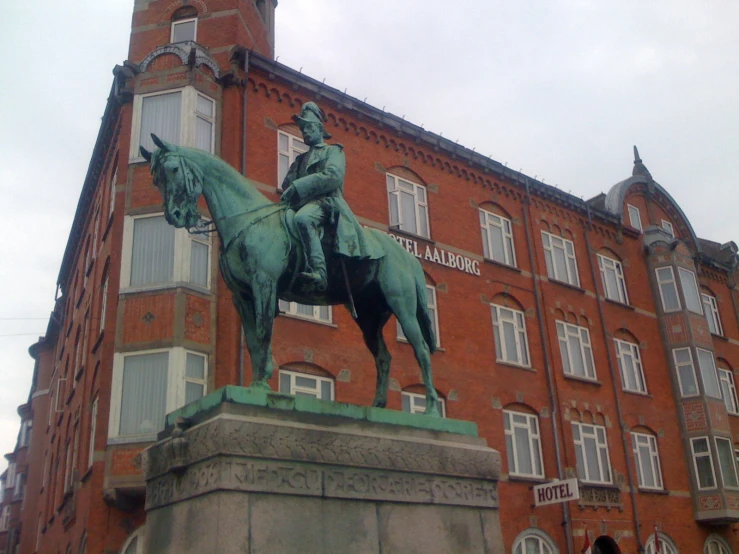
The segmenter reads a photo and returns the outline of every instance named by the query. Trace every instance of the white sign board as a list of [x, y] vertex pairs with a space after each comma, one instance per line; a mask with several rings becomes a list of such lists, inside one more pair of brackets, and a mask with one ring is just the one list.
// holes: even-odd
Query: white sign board
[[561, 481], [553, 481], [545, 484], [539, 485], [533, 487], [534, 499], [535, 506], [540, 506], [557, 503], [565, 502], [571, 500], [575, 500], [580, 498], [577, 478], [574, 478]]

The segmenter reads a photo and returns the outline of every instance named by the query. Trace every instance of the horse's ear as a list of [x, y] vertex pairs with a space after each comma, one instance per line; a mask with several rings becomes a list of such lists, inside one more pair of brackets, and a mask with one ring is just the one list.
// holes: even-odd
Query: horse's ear
[[151, 162], [152, 153], [146, 149], [142, 146], [140, 146], [140, 150], [141, 154], [146, 160], [147, 162]]
[[168, 145], [153, 133], [151, 133], [151, 137], [155, 145], [159, 148], [165, 151], [168, 151], [169, 149]]

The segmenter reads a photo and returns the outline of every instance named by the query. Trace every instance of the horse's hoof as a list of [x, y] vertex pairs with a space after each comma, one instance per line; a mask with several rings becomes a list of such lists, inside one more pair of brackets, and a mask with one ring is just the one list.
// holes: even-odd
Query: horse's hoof
[[247, 388], [254, 389], [270, 391], [272, 389], [271, 388], [266, 380], [256, 380], [258, 381], [253, 381], [249, 387]]
[[386, 401], [382, 401], [376, 400], [372, 402], [372, 407], [377, 408], [386, 408]]
[[425, 414], [432, 417], [442, 417], [438, 405], [438, 401], [433, 401], [432, 403], [427, 403], [426, 407]]

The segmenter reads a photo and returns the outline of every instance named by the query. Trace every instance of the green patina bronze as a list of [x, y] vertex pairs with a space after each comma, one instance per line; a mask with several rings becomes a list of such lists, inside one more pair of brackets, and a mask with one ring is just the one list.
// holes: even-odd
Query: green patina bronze
[[247, 179], [221, 159], [201, 150], [170, 145], [151, 135], [159, 149], [152, 153], [142, 148], [142, 154], [150, 162], [154, 183], [163, 194], [165, 218], [177, 228], [197, 229], [201, 219], [197, 206], [198, 197], [204, 196], [221, 241], [220, 268], [242, 322], [253, 370], [252, 388], [269, 389], [268, 380], [272, 374], [272, 332], [278, 299], [316, 305], [345, 305], [351, 309], [375, 360], [377, 381], [373, 407], [386, 407], [391, 357], [383, 337], [383, 329], [392, 314], [396, 316], [420, 366], [426, 391], [426, 414], [439, 416], [438, 397], [433, 385], [430, 356], [435, 350], [435, 336], [427, 307], [425, 279], [420, 263], [387, 234], [360, 226], [343, 198], [345, 159], [341, 145], [327, 145], [320, 108], [308, 102], [296, 119], [311, 150], [296, 159], [285, 180], [283, 197], [280, 203], [272, 203]]

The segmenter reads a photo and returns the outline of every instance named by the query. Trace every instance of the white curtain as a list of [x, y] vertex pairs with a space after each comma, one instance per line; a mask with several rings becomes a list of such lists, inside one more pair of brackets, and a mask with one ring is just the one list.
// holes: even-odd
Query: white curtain
[[175, 235], [175, 229], [167, 223], [163, 216], [157, 217], [141, 218], [134, 220], [134, 231], [131, 270], [131, 286], [172, 282], [173, 278]]
[[208, 268], [208, 257], [209, 249], [208, 245], [192, 239], [191, 244], [190, 271], [190, 282], [207, 288], [208, 276], [207, 272]]
[[166, 412], [166, 405], [169, 352], [151, 354], [133, 355], [125, 357], [123, 373], [123, 390], [121, 404], [120, 426], [119, 435], [141, 434], [157, 432], [163, 428]]
[[140, 141], [140, 145], [150, 151], [156, 149], [150, 135], [154, 132], [160, 139], [173, 144], [180, 144], [181, 109], [182, 101], [182, 93], [177, 92], [144, 97], [142, 101], [142, 107]]

